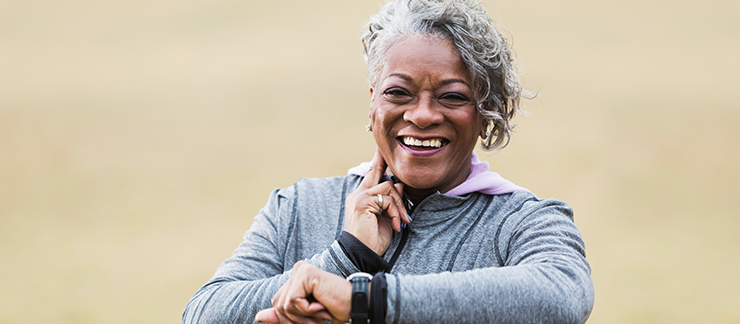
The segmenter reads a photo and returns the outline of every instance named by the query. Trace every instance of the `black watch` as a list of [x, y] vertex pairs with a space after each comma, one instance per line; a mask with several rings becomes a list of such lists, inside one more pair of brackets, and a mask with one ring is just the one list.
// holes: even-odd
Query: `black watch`
[[368, 310], [369, 300], [369, 284], [373, 277], [373, 276], [367, 273], [359, 272], [350, 275], [347, 280], [352, 283], [352, 296], [351, 301], [350, 324], [369, 324], [369, 314]]

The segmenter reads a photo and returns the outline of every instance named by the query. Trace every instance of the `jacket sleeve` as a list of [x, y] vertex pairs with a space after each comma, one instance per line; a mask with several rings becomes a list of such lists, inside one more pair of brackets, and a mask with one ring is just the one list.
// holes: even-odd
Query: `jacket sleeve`
[[[298, 260], [287, 260], [286, 255], [287, 244], [295, 211], [293, 207], [295, 191], [293, 187], [275, 191], [271, 194], [267, 204], [255, 217], [251, 228], [245, 233], [243, 241], [234, 252], [232, 256], [221, 264], [212, 279], [196, 292], [187, 305], [182, 317], [182, 323], [253, 323], [255, 314], [260, 310], [271, 307], [270, 300], [282, 285], [289, 279], [293, 265]], [[324, 270], [344, 277], [357, 270], [336, 241], [328, 248], [304, 260]]]
[[388, 295], [385, 323], [584, 323], [588, 318], [593, 307], [594, 293], [590, 275], [590, 268], [585, 258], [584, 243], [572, 220], [572, 211], [566, 204], [555, 200], [527, 202], [515, 217], [509, 217], [503, 225], [498, 246], [482, 247], [499, 249], [504, 261], [504, 266], [457, 272], [447, 272], [417, 276], [388, 274], [386, 278]]

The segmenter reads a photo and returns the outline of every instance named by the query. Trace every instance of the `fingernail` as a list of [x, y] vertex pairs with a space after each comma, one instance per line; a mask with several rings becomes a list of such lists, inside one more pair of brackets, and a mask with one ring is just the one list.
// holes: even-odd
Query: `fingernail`
[[410, 217], [411, 216], [407, 214], [406, 216], [411, 224], [412, 221], [413, 223], [413, 219]]
[[323, 318], [324, 321], [331, 324], [332, 323], [333, 323], [331, 320]]

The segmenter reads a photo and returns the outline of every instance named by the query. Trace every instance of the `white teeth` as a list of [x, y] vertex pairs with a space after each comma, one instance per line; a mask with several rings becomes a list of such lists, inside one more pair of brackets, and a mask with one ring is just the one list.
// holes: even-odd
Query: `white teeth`
[[427, 140], [422, 141], [411, 137], [403, 137], [403, 141], [405, 145], [410, 146], [418, 146], [427, 147], [438, 148], [442, 146], [442, 144], [441, 140], [437, 139]]

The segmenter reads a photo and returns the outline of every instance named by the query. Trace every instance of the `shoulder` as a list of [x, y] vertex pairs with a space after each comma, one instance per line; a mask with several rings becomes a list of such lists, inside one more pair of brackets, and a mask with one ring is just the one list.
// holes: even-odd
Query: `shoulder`
[[488, 196], [493, 200], [490, 208], [496, 210], [497, 214], [512, 216], [516, 219], [520, 219], [534, 217], [542, 217], [544, 216], [567, 219], [573, 223], [573, 210], [567, 203], [553, 198], [543, 199], [530, 192], [515, 192], [510, 194]]
[[289, 232], [299, 223], [314, 224], [301, 226], [305, 228], [312, 228], [316, 224], [323, 224], [335, 223], [335, 216], [343, 215], [343, 203], [346, 195], [354, 189], [358, 176], [338, 176], [323, 178], [304, 178], [300, 179], [290, 186], [285, 188], [275, 189], [271, 194], [267, 204], [261, 214], [273, 220], [268, 221], [275, 224], [273, 226]]
[[529, 192], [517, 192], [499, 198], [503, 203], [497, 216], [501, 219], [497, 226], [497, 237], [502, 244], [499, 248], [503, 257], [507, 264], [517, 264], [530, 257], [532, 247], [548, 246], [547, 249], [570, 255], [578, 255], [577, 258], [585, 258], [585, 245], [581, 235], [574, 221], [573, 209], [565, 202], [555, 199], [542, 199]]
[[362, 179], [362, 177], [355, 175], [349, 175], [345, 176], [338, 176], [322, 178], [302, 178], [295, 182], [292, 186], [275, 190], [274, 193], [283, 198], [307, 198], [311, 197], [342, 196], [347, 190], [351, 191], [355, 189]]
[[552, 198], [544, 199], [538, 197], [532, 193], [528, 192], [518, 192], [512, 195], [513, 203], [521, 205], [521, 211], [527, 214], [535, 213], [543, 210], [562, 215], [567, 217], [573, 220], [573, 212], [571, 207], [566, 203], [560, 200]]

